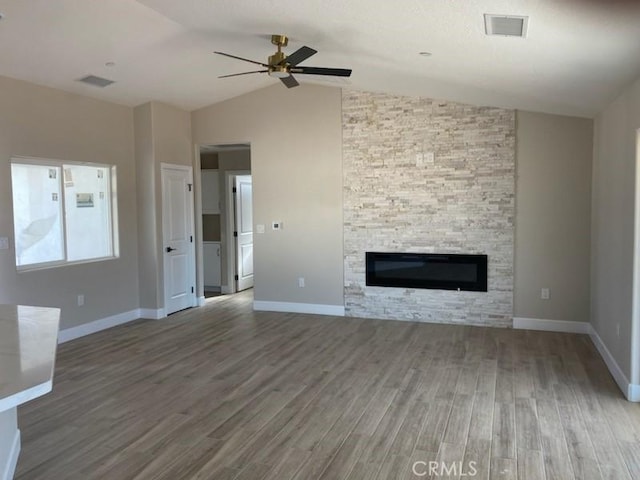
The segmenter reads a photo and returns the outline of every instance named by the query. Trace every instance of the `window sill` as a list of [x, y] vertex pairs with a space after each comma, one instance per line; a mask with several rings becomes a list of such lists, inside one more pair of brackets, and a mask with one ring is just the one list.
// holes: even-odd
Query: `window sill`
[[69, 262], [65, 261], [61, 262], [53, 262], [40, 264], [20, 266], [16, 267], [17, 273], [23, 273], [59, 268], [71, 266], [82, 265], [93, 263], [106, 262], [104, 261], [116, 260], [120, 258], [119, 256], [110, 256], [106, 257], [103, 257]]

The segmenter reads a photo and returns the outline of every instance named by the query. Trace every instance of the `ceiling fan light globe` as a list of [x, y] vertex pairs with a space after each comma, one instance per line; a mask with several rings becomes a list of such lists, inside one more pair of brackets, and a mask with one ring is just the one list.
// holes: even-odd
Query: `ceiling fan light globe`
[[287, 77], [291, 74], [285, 66], [277, 66], [275, 67], [271, 67], [269, 70], [268, 75], [275, 78], [285, 78]]

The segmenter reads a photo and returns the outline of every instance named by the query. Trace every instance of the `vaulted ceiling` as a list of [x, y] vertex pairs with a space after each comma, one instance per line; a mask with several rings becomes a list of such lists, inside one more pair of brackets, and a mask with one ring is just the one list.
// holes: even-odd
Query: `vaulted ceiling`
[[[272, 33], [289, 35], [288, 54], [305, 44], [320, 52], [302, 64], [354, 69], [350, 80], [307, 76], [298, 76], [298, 81], [384, 92], [432, 97], [481, 104], [592, 117], [640, 74], [640, 1], [599, 0], [339, 0], [0, 0], [0, 74], [68, 91], [133, 106], [154, 99], [192, 110], [278, 82], [264, 74], [218, 79], [219, 75], [254, 70], [253, 65], [213, 54], [214, 49], [264, 62], [275, 49], [268, 39]], [[485, 35], [483, 14], [526, 15], [530, 17], [526, 39]], [[76, 80], [91, 73], [117, 82], [103, 89], [81, 84]], [[429, 57], [419, 55], [423, 51], [432, 53]]]

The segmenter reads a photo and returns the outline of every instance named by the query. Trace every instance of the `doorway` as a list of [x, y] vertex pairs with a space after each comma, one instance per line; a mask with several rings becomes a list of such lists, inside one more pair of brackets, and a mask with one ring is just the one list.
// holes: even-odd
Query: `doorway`
[[[204, 298], [228, 294], [253, 286], [252, 196], [251, 175], [251, 151], [249, 143], [204, 145], [199, 147], [201, 182], [202, 220], [202, 261], [199, 267], [203, 271]], [[242, 177], [239, 187], [235, 185], [237, 177]], [[240, 192], [240, 202], [237, 201], [238, 192], [234, 192], [234, 188]], [[238, 205], [242, 211], [237, 212]]]

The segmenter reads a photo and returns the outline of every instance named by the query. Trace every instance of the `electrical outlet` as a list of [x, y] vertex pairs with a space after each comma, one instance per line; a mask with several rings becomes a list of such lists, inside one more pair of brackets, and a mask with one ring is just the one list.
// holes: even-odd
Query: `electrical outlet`
[[283, 229], [283, 225], [282, 221], [273, 221], [272, 224], [272, 230], [281, 230]]
[[303, 277], [299, 277], [298, 280], [298, 287], [300, 288], [304, 288], [305, 286], [305, 278]]
[[549, 288], [542, 288], [541, 291], [541, 299], [548, 300], [550, 297], [550, 292]]
[[85, 303], [85, 297], [83, 294], [79, 294], [77, 297], [77, 302], [78, 306], [83, 306]]

